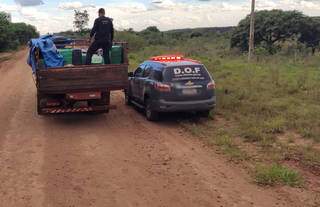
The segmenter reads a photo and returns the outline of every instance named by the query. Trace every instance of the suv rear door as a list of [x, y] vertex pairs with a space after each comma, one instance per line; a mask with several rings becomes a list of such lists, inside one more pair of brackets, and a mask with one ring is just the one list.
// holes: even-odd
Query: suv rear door
[[212, 79], [206, 69], [203, 65], [198, 65], [185, 65], [170, 67], [166, 68], [163, 73], [163, 82], [171, 86], [171, 93], [163, 94], [163, 98], [168, 101], [185, 101], [200, 100], [204, 100], [212, 98], [214, 94], [213, 90], [207, 88], [208, 84], [212, 82]]
[[144, 101], [144, 97], [146, 82], [148, 79], [152, 69], [153, 68], [149, 65], [147, 64], [146, 63], [143, 71], [142, 76], [139, 80], [139, 86], [138, 90], [139, 101], [142, 102]]
[[131, 83], [130, 83], [131, 85], [132, 95], [135, 99], [139, 99], [140, 92], [139, 88], [140, 90], [140, 81], [143, 75], [143, 73], [145, 65], [141, 65], [135, 70], [134, 75], [134, 76]]

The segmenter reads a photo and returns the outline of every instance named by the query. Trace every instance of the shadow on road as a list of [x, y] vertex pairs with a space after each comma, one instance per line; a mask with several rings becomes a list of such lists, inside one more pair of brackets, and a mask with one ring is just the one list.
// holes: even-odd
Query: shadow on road
[[108, 118], [108, 114], [95, 114], [83, 113], [79, 113], [77, 114], [67, 114], [55, 115], [43, 116], [42, 119], [49, 124], [69, 126], [79, 126], [83, 125], [84, 126], [90, 123], [90, 125], [94, 123], [98, 123], [105, 122]]

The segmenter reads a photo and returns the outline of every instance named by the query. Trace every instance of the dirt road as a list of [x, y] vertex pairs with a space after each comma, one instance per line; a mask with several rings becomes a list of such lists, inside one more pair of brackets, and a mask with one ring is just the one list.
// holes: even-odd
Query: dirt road
[[[288, 194], [283, 188], [269, 189], [256, 186], [245, 172], [232, 165], [181, 129], [177, 123], [170, 121], [165, 121], [161, 123], [148, 123], [141, 114], [123, 104], [123, 97], [121, 92], [112, 93], [112, 101], [119, 106], [117, 110], [113, 111], [106, 115], [77, 115], [50, 117], [41, 117], [35, 114], [35, 88], [29, 69], [26, 63], [26, 51], [20, 51], [9, 61], [1, 64], [0, 75], [0, 207], [130, 207], [134, 206], [149, 207], [203, 207], [244, 207], [257, 206], [262, 207], [285, 206], [293, 206], [300, 207], [305, 206], [308, 201], [298, 196]], [[304, 190], [297, 189], [297, 194]]]

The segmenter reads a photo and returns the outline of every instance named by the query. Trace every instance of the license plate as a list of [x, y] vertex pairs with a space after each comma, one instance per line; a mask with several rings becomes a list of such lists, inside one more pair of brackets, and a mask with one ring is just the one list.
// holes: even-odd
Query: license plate
[[183, 95], [196, 95], [197, 93], [197, 89], [183, 89], [182, 92]]
[[72, 93], [66, 94], [67, 99], [76, 100], [88, 100], [101, 99], [101, 93], [99, 92], [85, 92], [83, 93]]

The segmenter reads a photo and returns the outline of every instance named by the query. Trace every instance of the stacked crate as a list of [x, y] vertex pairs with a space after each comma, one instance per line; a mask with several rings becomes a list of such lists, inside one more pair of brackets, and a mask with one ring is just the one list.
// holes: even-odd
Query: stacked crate
[[[123, 62], [123, 48], [120, 46], [113, 46], [111, 49], [110, 54], [111, 64], [122, 64]], [[63, 56], [64, 60], [64, 65], [68, 65], [73, 63], [72, 57], [72, 53], [73, 49], [69, 48], [64, 48], [66, 49], [58, 49], [59, 54], [60, 54]], [[94, 54], [92, 58], [92, 64], [104, 64], [104, 60], [102, 56], [95, 54]], [[86, 54], [87, 53], [82, 53], [82, 64], [85, 64]]]
[[72, 64], [72, 53], [73, 49], [69, 48], [65, 48], [67, 49], [58, 49], [59, 54], [61, 54], [63, 56], [64, 60], [64, 65], [67, 65]]
[[123, 60], [122, 47], [120, 46], [113, 46], [111, 50], [111, 63], [114, 64], [120, 64], [123, 62], [122, 58]]

